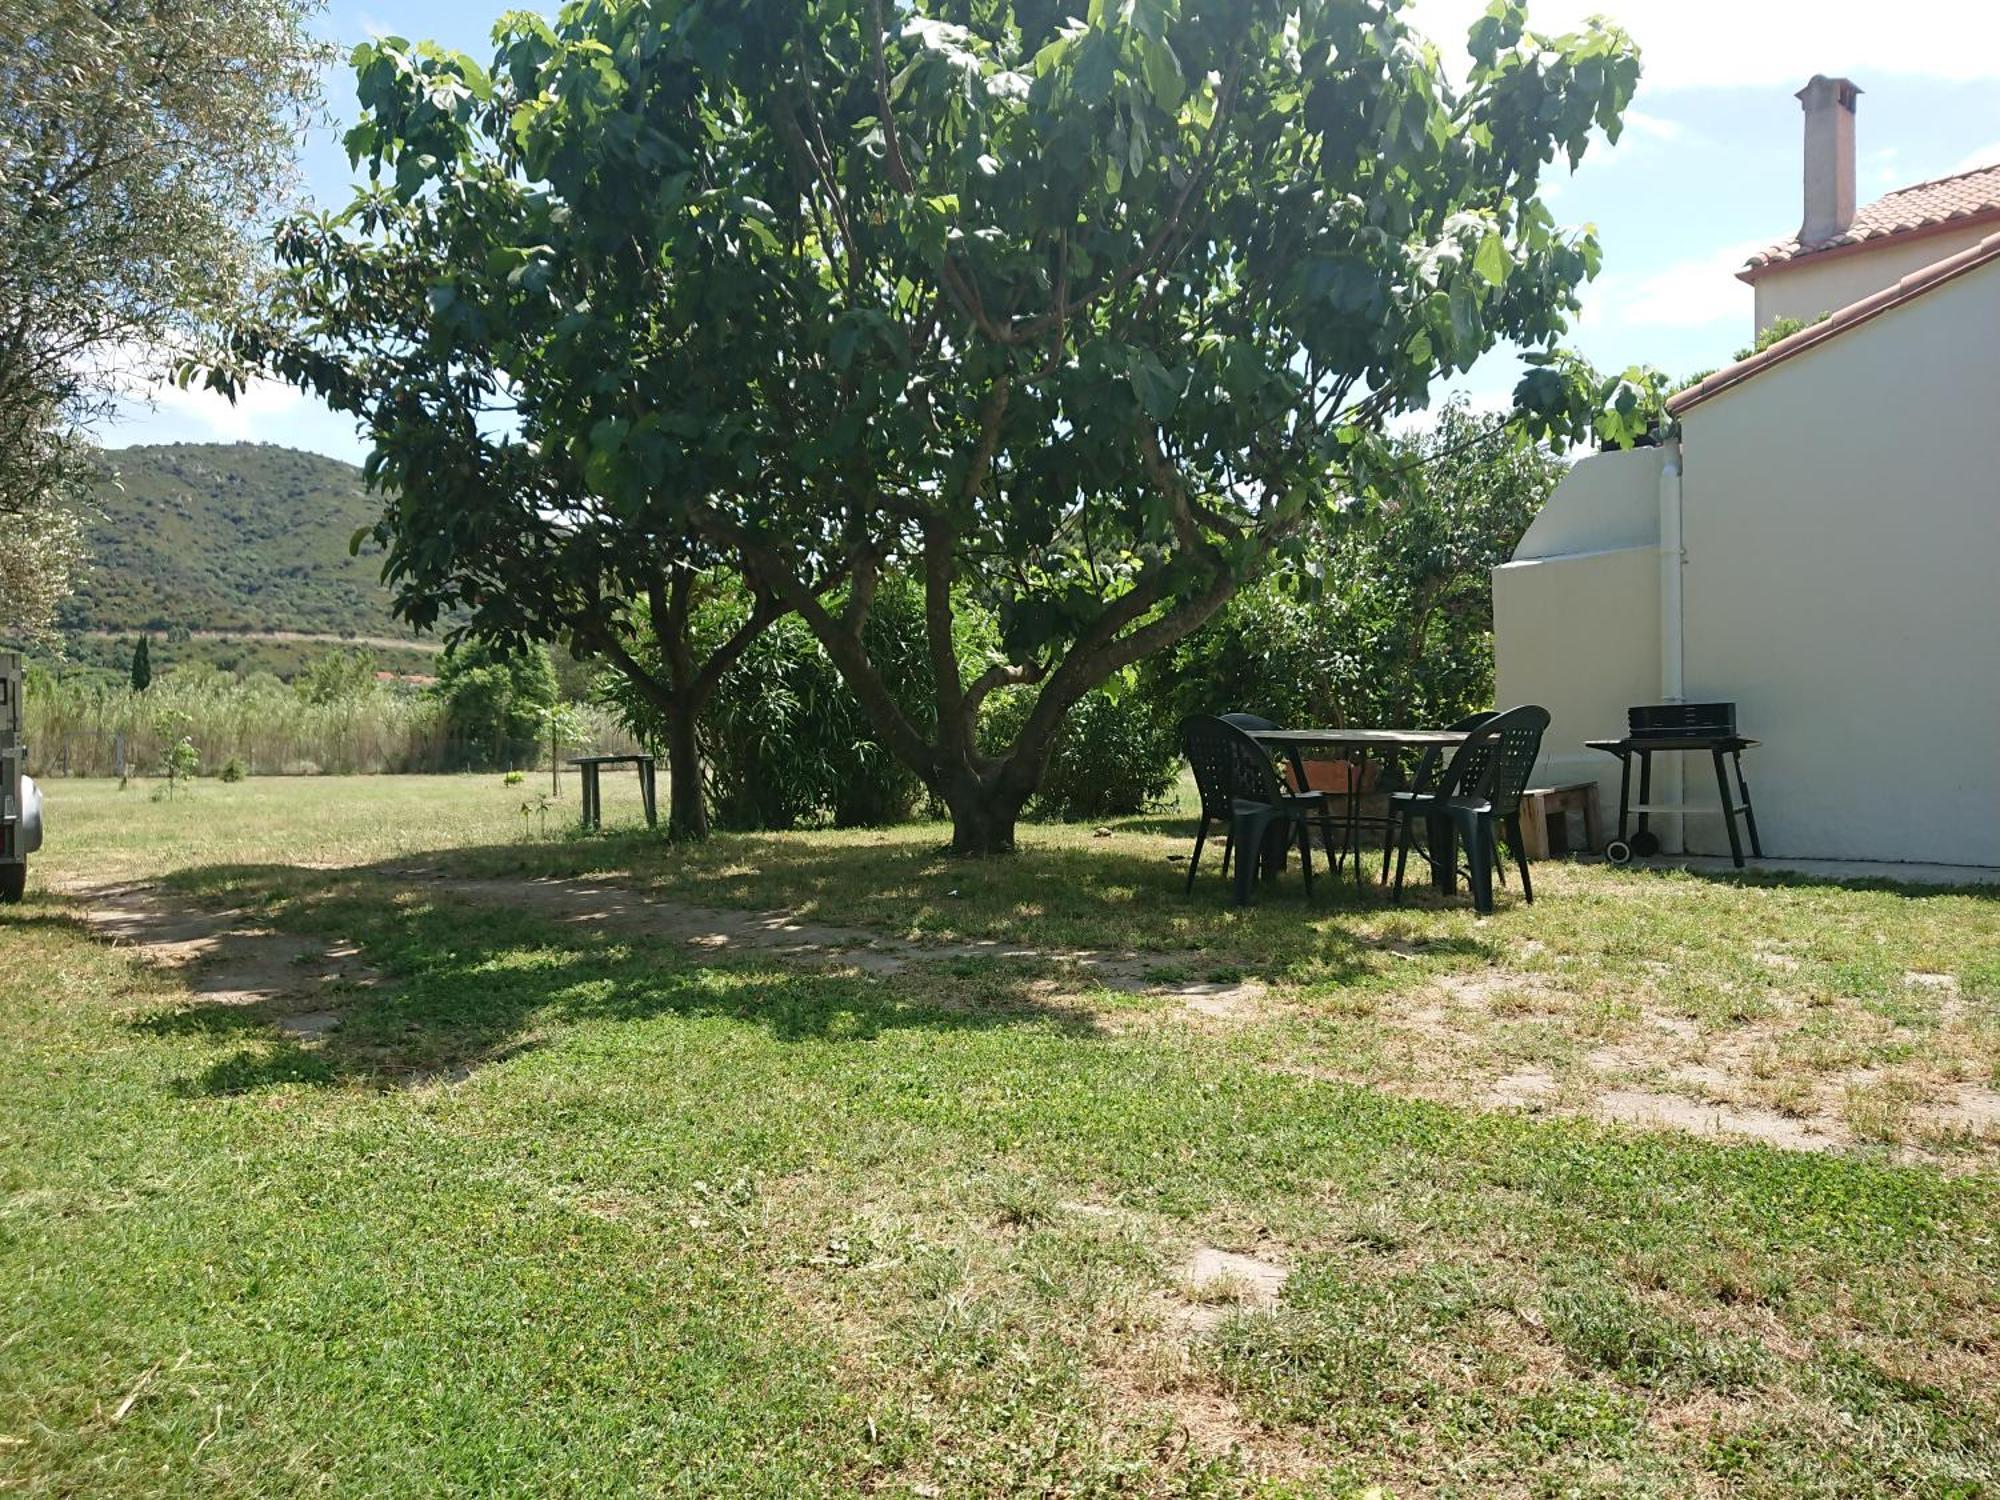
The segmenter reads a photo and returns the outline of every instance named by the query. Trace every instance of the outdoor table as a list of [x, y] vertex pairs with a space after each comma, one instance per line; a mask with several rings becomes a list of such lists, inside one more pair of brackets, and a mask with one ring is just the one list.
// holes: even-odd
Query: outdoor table
[[[1382, 728], [1316, 728], [1248, 731], [1253, 739], [1285, 752], [1292, 765], [1297, 786], [1304, 788], [1307, 784], [1301, 752], [1307, 749], [1335, 749], [1355, 768], [1349, 782], [1346, 837], [1355, 857], [1356, 889], [1366, 889], [1359, 839], [1361, 801], [1370, 751], [1391, 752], [1408, 749], [1455, 749], [1469, 737], [1467, 731]], [[1454, 882], [1454, 859], [1450, 848], [1439, 850], [1434, 877], [1440, 888], [1448, 891]], [[1237, 870], [1238, 883], [1243, 884], [1243, 862], [1239, 860]]]
[[581, 770], [582, 828], [593, 829], [601, 826], [601, 771], [604, 766], [629, 763], [637, 767], [640, 792], [647, 825], [654, 828], [657, 822], [656, 770], [655, 757], [647, 754], [594, 755], [571, 758], [567, 763]]

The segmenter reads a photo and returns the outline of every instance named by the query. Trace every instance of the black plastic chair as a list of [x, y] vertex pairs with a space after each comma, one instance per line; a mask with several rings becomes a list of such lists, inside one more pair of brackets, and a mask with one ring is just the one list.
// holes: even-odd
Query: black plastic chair
[[1532, 884], [1519, 824], [1519, 805], [1531, 777], [1550, 718], [1546, 709], [1531, 705], [1500, 712], [1469, 734], [1428, 796], [1413, 793], [1398, 806], [1402, 824], [1393, 895], [1400, 901], [1415, 821], [1423, 817], [1431, 831], [1431, 864], [1447, 880], [1454, 863], [1449, 843], [1455, 838], [1466, 850], [1476, 911], [1493, 911], [1493, 876], [1500, 860], [1495, 831], [1503, 831], [1518, 863], [1526, 902], [1533, 903]]
[[[1397, 838], [1401, 825], [1398, 809], [1414, 797], [1435, 795], [1443, 756], [1442, 747], [1430, 746], [1423, 750], [1413, 770], [1408, 790], [1390, 793], [1385, 819], [1382, 881], [1388, 881]], [[1495, 710], [1484, 710], [1470, 714], [1446, 726], [1450, 732], [1469, 733], [1482, 727], [1496, 716]], [[1426, 846], [1425, 853], [1428, 861], [1430, 852]]]
[[[1290, 845], [1296, 830], [1308, 895], [1312, 891], [1313, 875], [1309, 835], [1311, 823], [1324, 805], [1324, 793], [1290, 793], [1283, 788], [1267, 751], [1242, 728], [1222, 717], [1196, 716], [1181, 723], [1182, 746], [1194, 772], [1201, 803], [1200, 821], [1184, 890], [1191, 893], [1211, 821], [1222, 823], [1226, 831], [1223, 872], [1228, 875], [1232, 858], [1236, 861], [1237, 898], [1239, 905], [1249, 901], [1253, 873], [1259, 865], [1267, 878]], [[1282, 826], [1285, 838], [1273, 847], [1269, 836]]]
[[[1335, 816], [1334, 794], [1321, 791], [1314, 794], [1321, 798], [1316, 817], [1329, 868], [1337, 873], [1346, 854], [1345, 827]], [[1275, 722], [1262, 716], [1246, 712], [1233, 712], [1218, 716], [1223, 722], [1249, 732], [1271, 730], [1279, 727]], [[1313, 791], [1306, 783], [1304, 761], [1298, 750], [1293, 748], [1286, 751], [1294, 781], [1291, 793], [1296, 794]], [[1385, 880], [1387, 871], [1385, 855]]]

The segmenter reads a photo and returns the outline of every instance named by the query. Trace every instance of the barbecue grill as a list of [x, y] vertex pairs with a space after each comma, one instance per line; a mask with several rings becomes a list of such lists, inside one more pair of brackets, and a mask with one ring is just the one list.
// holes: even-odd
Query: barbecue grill
[[[1738, 821], [1747, 829], [1753, 855], [1763, 857], [1748, 786], [1742, 771], [1741, 752], [1759, 743], [1738, 734], [1734, 702], [1635, 706], [1628, 710], [1628, 734], [1624, 739], [1587, 741], [1586, 746], [1617, 756], [1622, 766], [1617, 838], [1606, 845], [1606, 858], [1616, 865], [1657, 853], [1661, 843], [1648, 824], [1653, 814], [1719, 814], [1725, 819], [1734, 865], [1741, 869], [1745, 863]], [[1709, 752], [1721, 800], [1717, 808], [1651, 802], [1652, 760], [1657, 752]], [[1639, 801], [1631, 801], [1633, 760], [1639, 763]], [[1728, 772], [1733, 767], [1737, 795], [1733, 801]], [[1628, 820], [1636, 813], [1637, 829], [1628, 839]]]

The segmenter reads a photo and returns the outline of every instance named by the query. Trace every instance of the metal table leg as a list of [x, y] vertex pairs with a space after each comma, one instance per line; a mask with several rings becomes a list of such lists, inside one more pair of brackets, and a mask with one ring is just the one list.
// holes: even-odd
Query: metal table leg
[[1740, 794], [1741, 805], [1750, 839], [1753, 854], [1761, 859], [1763, 855], [1752, 802], [1742, 770], [1740, 749], [1732, 753], [1736, 779]]
[[1642, 809], [1638, 815], [1637, 833], [1642, 839], [1649, 831], [1650, 813], [1644, 810], [1651, 805], [1652, 751], [1648, 749], [1638, 751], [1640, 758], [1640, 804]]
[[1618, 841], [1625, 843], [1628, 839], [1628, 829], [1632, 756], [1630, 751], [1621, 751], [1619, 757], [1621, 764], [1621, 778], [1618, 821]]
[[1738, 808], [1733, 805], [1725, 767], [1724, 752], [1718, 747], [1711, 752], [1719, 792], [1721, 808], [1731, 848], [1733, 864], [1737, 868], [1743, 868], [1745, 863], [1737, 824]]

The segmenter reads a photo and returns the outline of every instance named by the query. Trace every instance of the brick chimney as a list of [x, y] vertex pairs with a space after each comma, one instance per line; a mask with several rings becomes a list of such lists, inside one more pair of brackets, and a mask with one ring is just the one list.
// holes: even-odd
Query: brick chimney
[[1848, 231], [1856, 210], [1855, 112], [1859, 89], [1848, 79], [1816, 75], [1797, 95], [1804, 110], [1804, 214], [1798, 240], [1807, 247], [1830, 240]]

